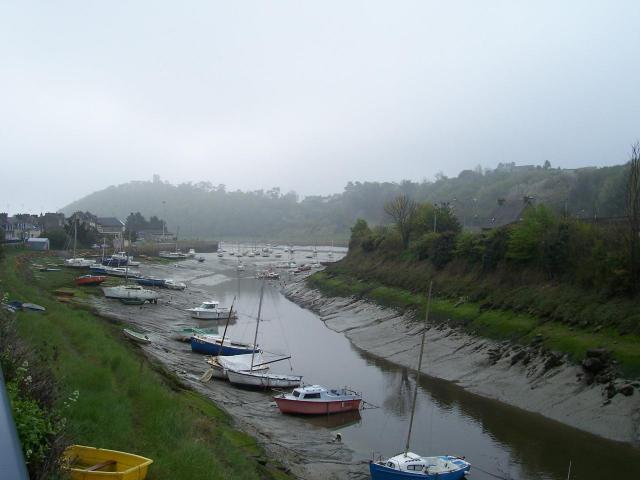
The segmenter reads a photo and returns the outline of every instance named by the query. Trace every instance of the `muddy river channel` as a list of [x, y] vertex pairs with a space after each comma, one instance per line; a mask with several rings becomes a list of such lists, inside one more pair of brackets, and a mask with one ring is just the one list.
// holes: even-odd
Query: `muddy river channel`
[[[96, 299], [96, 306], [103, 315], [122, 321], [136, 330], [147, 333], [154, 343], [141, 347], [149, 357], [159, 361], [191, 387], [209, 397], [233, 416], [239, 427], [258, 438], [270, 455], [277, 458], [298, 477], [309, 479], [368, 479], [368, 460], [374, 456], [395, 454], [404, 449], [416, 373], [356, 349], [343, 334], [332, 331], [313, 313], [286, 299], [281, 292], [282, 284], [301, 280], [281, 269], [281, 280], [267, 282], [258, 341], [268, 359], [271, 355], [290, 354], [292, 359], [271, 365], [274, 372], [303, 374], [305, 383], [335, 387], [348, 386], [362, 393], [369, 407], [353, 415], [307, 418], [281, 415], [269, 393], [239, 390], [218, 379], [203, 383], [198, 380], [207, 367], [201, 355], [192, 353], [189, 345], [172, 339], [174, 330], [189, 326], [218, 327], [221, 335], [225, 322], [193, 320], [184, 310], [212, 298], [229, 307], [235, 296], [239, 317], [229, 325], [228, 335], [231, 339], [250, 342], [253, 338], [262, 280], [256, 279], [256, 272], [283, 260], [272, 258], [242, 258], [247, 270], [238, 272], [236, 257], [204, 254], [206, 261], [187, 260], [174, 264], [140, 266], [141, 273], [184, 281], [189, 286], [182, 293], [163, 289], [157, 305], [125, 306], [114, 300]], [[533, 414], [469, 393], [454, 384], [423, 376], [419, 386], [416, 414], [411, 450], [419, 453], [464, 455], [472, 464], [472, 479], [565, 479], [571, 461], [571, 478], [586, 480], [613, 478], [640, 478], [640, 448], [605, 440]], [[305, 258], [306, 251], [296, 250], [297, 264], [314, 261]], [[328, 261], [327, 249], [320, 249], [319, 261]], [[335, 441], [336, 432], [341, 432], [342, 442]]]

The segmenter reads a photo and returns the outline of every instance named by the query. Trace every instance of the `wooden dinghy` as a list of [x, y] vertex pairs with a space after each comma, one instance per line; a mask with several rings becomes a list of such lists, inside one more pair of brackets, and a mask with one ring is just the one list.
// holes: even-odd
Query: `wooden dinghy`
[[72, 480], [91, 480], [95, 479], [124, 480], [142, 480], [146, 478], [149, 465], [154, 461], [151, 459], [125, 452], [78, 445], [72, 445], [66, 449], [63, 455], [63, 460]]
[[123, 331], [124, 335], [128, 338], [136, 342], [145, 344], [149, 344], [152, 342], [151, 341], [147, 335], [124, 328]]

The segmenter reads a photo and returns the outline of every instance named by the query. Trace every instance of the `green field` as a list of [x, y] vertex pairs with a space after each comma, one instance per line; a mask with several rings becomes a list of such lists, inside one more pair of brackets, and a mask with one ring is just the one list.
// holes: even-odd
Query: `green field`
[[72, 272], [40, 272], [31, 268], [31, 261], [45, 261], [41, 255], [13, 251], [0, 261], [0, 292], [7, 293], [9, 298], [41, 304], [48, 309], [45, 313], [17, 313], [17, 327], [20, 336], [50, 363], [64, 399], [77, 389], [80, 398], [67, 412], [69, 440], [74, 443], [132, 452], [154, 459], [147, 479], [266, 479], [289, 478], [274, 461], [267, 462], [265, 453], [253, 438], [235, 429], [229, 416], [202, 396], [182, 387], [176, 379], [148, 361], [136, 347], [122, 337], [120, 327], [79, 307], [57, 301], [51, 292], [61, 287], [69, 287], [73, 276]]

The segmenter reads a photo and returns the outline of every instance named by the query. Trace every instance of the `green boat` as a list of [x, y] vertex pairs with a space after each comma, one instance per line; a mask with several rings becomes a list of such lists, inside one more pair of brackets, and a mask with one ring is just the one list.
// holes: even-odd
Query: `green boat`
[[204, 329], [192, 327], [184, 328], [183, 329], [175, 330], [173, 335], [174, 339], [184, 342], [190, 342], [191, 337], [194, 335], [210, 335], [217, 334], [219, 330], [215, 327], [211, 328], [204, 328]]
[[127, 329], [123, 329], [123, 332], [126, 337], [136, 342], [145, 344], [149, 344], [152, 342], [151, 341], [147, 335]]

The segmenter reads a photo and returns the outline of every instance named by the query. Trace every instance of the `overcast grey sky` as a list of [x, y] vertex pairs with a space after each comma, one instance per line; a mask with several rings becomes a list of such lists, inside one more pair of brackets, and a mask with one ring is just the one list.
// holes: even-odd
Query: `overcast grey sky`
[[614, 1], [316, 1], [50, 1], [0, 1], [0, 210], [53, 210], [107, 185], [150, 179], [155, 172], [171, 182], [207, 180], [236, 190], [279, 187], [306, 195], [340, 192], [348, 180], [393, 180], [431, 178], [440, 170], [449, 176], [479, 164], [493, 168], [498, 162], [541, 163], [546, 159], [562, 167], [615, 164], [627, 161], [630, 144], [640, 136], [640, 1]]

